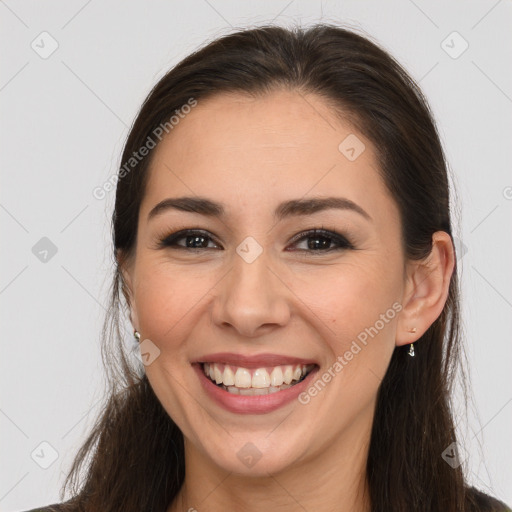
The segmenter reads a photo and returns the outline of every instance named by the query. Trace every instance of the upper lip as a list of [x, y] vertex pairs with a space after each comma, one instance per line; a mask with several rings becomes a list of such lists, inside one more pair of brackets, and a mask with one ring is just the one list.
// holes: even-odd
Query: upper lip
[[285, 355], [265, 353], [251, 356], [233, 353], [224, 352], [220, 353], [209, 354], [198, 358], [192, 363], [221, 363], [250, 369], [285, 365], [297, 365], [318, 364], [314, 360]]

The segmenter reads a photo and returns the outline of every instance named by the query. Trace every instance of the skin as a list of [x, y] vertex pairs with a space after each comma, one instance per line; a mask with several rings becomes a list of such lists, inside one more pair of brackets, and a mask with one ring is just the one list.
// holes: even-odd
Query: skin
[[[123, 266], [133, 327], [158, 347], [161, 354], [144, 369], [161, 404], [185, 434], [186, 482], [168, 510], [248, 510], [313, 510], [370, 511], [365, 475], [367, 454], [377, 392], [395, 347], [416, 341], [442, 312], [455, 262], [450, 237], [444, 232], [434, 233], [432, 254], [423, 261], [408, 261], [402, 251], [399, 209], [382, 181], [372, 144], [349, 124], [340, 120], [320, 97], [290, 91], [275, 91], [257, 99], [241, 94], [222, 94], [200, 102], [156, 148], [140, 213], [135, 253]], [[278, 353], [317, 360], [321, 374], [346, 352], [357, 335], [372, 325], [396, 302], [403, 308], [306, 406], [295, 400], [270, 414], [240, 415], [223, 410], [205, 395], [190, 362], [201, 355], [223, 351], [247, 354]], [[273, 211], [284, 200], [329, 196], [348, 198], [369, 213], [370, 221], [354, 211], [332, 209], [275, 222]], [[168, 210], [148, 221], [148, 212], [164, 198], [200, 195], [225, 204], [226, 218], [212, 218], [196, 213]], [[291, 238], [302, 231], [321, 227], [344, 235], [356, 248], [319, 253], [307, 248], [308, 237], [291, 245]], [[209, 249], [194, 251], [158, 247], [159, 240], [183, 228], [206, 230], [215, 240], [207, 240]], [[367, 147], [355, 161], [349, 161], [337, 148], [349, 134], [355, 134]], [[237, 246], [250, 235], [262, 246], [263, 253], [250, 265], [236, 253]], [[250, 468], [241, 463], [236, 453], [249, 441], [262, 453], [259, 461]]]

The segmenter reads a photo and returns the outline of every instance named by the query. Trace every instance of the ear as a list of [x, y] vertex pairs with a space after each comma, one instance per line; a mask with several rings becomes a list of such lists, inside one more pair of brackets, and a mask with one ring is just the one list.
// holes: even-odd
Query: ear
[[396, 345], [400, 346], [412, 343], [418, 340], [441, 314], [448, 296], [450, 282], [455, 264], [453, 243], [449, 234], [443, 231], [433, 233], [432, 240], [432, 249], [430, 253], [425, 259], [417, 261], [409, 260], [406, 265], [406, 282], [402, 304], [403, 308], [398, 319], [396, 338]]
[[129, 317], [134, 329], [138, 330], [138, 320], [135, 307], [134, 306], [133, 281], [133, 262], [131, 258], [125, 255], [123, 251], [117, 250], [116, 253], [116, 258], [121, 278], [121, 286], [123, 295], [129, 308]]

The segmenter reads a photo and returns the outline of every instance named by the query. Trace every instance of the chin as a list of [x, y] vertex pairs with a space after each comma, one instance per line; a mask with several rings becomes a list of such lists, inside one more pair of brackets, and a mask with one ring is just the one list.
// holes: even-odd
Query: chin
[[281, 450], [277, 450], [267, 442], [268, 447], [265, 446], [264, 436], [254, 442], [247, 440], [243, 442], [229, 444], [221, 451], [212, 447], [208, 451], [207, 455], [211, 460], [212, 464], [216, 465], [224, 471], [239, 475], [256, 477], [267, 477], [271, 474], [277, 474], [293, 466], [298, 458], [300, 450], [299, 446], [295, 448], [282, 446]]

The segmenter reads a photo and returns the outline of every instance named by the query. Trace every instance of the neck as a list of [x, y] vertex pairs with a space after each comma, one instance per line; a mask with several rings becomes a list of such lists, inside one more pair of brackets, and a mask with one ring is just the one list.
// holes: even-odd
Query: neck
[[371, 422], [364, 421], [364, 429], [360, 423], [352, 425], [350, 432], [346, 432], [322, 451], [290, 468], [289, 467], [278, 473], [255, 477], [250, 477], [227, 472], [196, 450], [192, 444], [185, 439], [185, 451], [186, 471], [184, 483], [176, 498], [171, 504], [167, 512], [184, 512], [198, 510], [206, 510], [214, 512], [240, 509], [249, 512], [266, 512], [277, 508], [282, 512], [304, 510], [350, 512], [367, 512], [371, 510], [366, 477], [366, 466], [371, 428]]

